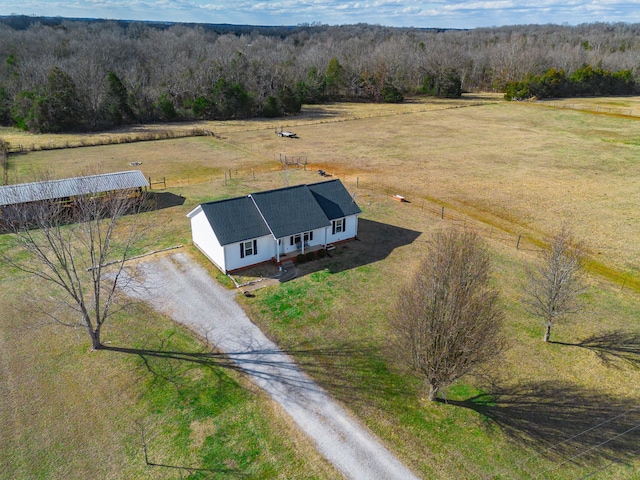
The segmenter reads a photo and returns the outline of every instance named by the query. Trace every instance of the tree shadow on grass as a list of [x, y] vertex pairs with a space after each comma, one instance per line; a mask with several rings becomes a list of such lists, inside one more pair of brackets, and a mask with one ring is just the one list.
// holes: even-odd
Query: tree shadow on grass
[[[497, 427], [510, 439], [523, 446], [533, 449], [538, 453], [524, 460], [521, 465], [526, 469], [526, 464], [539, 456], [552, 460], [554, 470], [569, 466], [583, 466], [590, 467], [601, 462], [626, 463], [634, 457], [640, 444], [640, 402], [632, 399], [622, 399], [585, 389], [580, 386], [554, 381], [503, 388], [495, 388], [489, 393], [478, 395], [463, 401], [447, 401], [447, 403], [475, 410], [489, 421], [488, 426]], [[536, 475], [543, 476], [543, 472], [536, 472]]]
[[577, 343], [551, 342], [555, 344], [585, 348], [595, 353], [598, 357], [606, 366], [619, 368], [622, 363], [637, 369], [640, 368], [640, 334], [616, 330], [598, 335], [593, 335]]
[[216, 370], [219, 381], [225, 381], [224, 370], [236, 371], [267, 383], [272, 382], [306, 391], [327, 390], [337, 399], [354, 403], [377, 403], [376, 398], [403, 397], [416, 396], [415, 388], [402, 381], [388, 371], [386, 361], [376, 349], [352, 342], [344, 342], [337, 346], [313, 348], [295, 347], [286, 349], [252, 348], [249, 344], [246, 350], [224, 353], [208, 350], [186, 352], [168, 348], [152, 349], [119, 347], [106, 345], [101, 348], [107, 351], [136, 355], [141, 359], [145, 368], [154, 376], [169, 382], [180, 390], [182, 380], [190, 369], [201, 365]]

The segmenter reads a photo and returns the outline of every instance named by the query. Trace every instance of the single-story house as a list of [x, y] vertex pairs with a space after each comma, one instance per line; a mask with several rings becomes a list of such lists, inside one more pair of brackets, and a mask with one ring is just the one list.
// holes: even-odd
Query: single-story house
[[268, 261], [275, 261], [278, 265], [283, 260], [309, 251], [324, 248], [334, 243], [352, 239], [357, 236], [359, 208], [342, 183], [338, 179], [307, 185], [301, 185], [254, 193], [245, 196], [201, 204], [186, 215], [191, 221], [193, 244], [221, 270], [226, 273]]

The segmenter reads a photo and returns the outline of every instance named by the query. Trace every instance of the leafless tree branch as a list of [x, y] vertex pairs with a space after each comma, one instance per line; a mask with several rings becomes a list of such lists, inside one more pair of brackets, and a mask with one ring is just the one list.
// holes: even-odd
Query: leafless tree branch
[[586, 256], [584, 246], [575, 240], [567, 227], [563, 226], [549, 241], [549, 248], [541, 251], [537, 265], [525, 267], [527, 280], [523, 286], [524, 294], [523, 302], [529, 314], [544, 319], [546, 327], [543, 340], [549, 342], [552, 325], [569, 315], [580, 312], [584, 306], [581, 295], [587, 290], [584, 281]]

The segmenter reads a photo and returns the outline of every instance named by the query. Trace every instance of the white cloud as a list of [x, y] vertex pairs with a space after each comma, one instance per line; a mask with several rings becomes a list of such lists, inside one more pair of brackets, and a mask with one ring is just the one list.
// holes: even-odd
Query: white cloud
[[0, 6], [0, 14], [7, 15], [11, 13], [54, 16], [73, 16], [143, 20], [183, 21], [206, 23], [227, 23], [277, 25], [293, 25], [305, 22], [318, 22], [332, 24], [366, 23], [397, 26], [469, 28], [505, 24], [540, 23], [562, 23], [568, 21], [573, 24], [600, 21], [640, 21], [640, 0], [570, 0], [566, 1], [534, 0], [428, 0], [424, 2], [412, 0], [372, 0], [368, 1], [330, 0], [238, 0], [147, 0], [143, 1], [111, 0], [3, 0]]

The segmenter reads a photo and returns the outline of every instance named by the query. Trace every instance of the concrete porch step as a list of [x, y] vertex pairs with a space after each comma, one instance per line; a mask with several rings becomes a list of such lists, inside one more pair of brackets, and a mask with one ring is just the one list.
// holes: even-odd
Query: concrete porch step
[[289, 270], [295, 268], [295, 265], [293, 261], [291, 260], [285, 260], [287, 261], [283, 261], [281, 265], [284, 270]]

